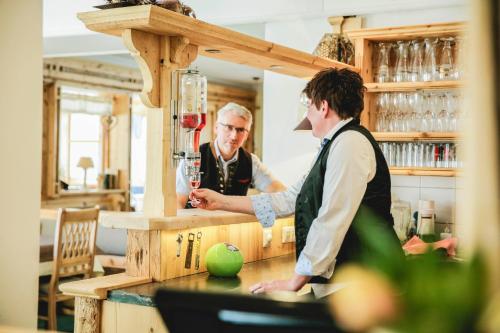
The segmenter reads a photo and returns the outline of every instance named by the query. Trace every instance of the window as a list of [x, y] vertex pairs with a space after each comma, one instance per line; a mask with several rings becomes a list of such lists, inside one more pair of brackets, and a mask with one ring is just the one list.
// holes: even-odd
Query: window
[[131, 132], [131, 197], [130, 195], [131, 205], [137, 211], [143, 211], [143, 200], [145, 184], [146, 168], [146, 144], [147, 130], [146, 107], [141, 102], [138, 95], [134, 95], [132, 99], [132, 109]]
[[59, 179], [67, 183], [74, 188], [80, 187], [84, 181], [84, 170], [77, 166], [81, 157], [90, 157], [93, 162], [93, 167], [87, 169], [87, 185], [94, 188], [97, 184], [97, 179], [103, 168], [102, 158], [103, 136], [101, 121], [102, 116], [111, 115], [112, 105], [112, 100], [108, 97], [102, 96], [99, 91], [87, 89], [64, 86], [60, 88], [59, 99], [59, 174]]

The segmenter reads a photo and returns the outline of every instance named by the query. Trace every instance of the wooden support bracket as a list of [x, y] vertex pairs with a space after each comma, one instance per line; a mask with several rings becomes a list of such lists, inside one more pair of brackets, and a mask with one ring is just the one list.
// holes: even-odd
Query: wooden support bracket
[[143, 78], [143, 89], [141, 95], [141, 99], [144, 104], [149, 107], [154, 108], [160, 107], [160, 93], [159, 89], [160, 75], [160, 36], [145, 32], [131, 29], [125, 29], [122, 34], [122, 38], [126, 47], [137, 62]]
[[[144, 202], [145, 212], [152, 215], [157, 215], [163, 213], [164, 216], [175, 216], [177, 212], [177, 207], [175, 185], [175, 174], [176, 168], [172, 161], [171, 132], [171, 121], [172, 115], [171, 102], [172, 72], [180, 68], [186, 68], [195, 60], [198, 54], [198, 46], [190, 44], [189, 39], [185, 37], [156, 35], [151, 33], [132, 29], [125, 29], [121, 35], [124, 43], [138, 63], [143, 79], [144, 84], [141, 96], [142, 103], [151, 108], [161, 108], [163, 113], [162, 130], [154, 132], [153, 125], [148, 126], [148, 131], [158, 133], [153, 139], [155, 146], [161, 139], [162, 145], [162, 156], [153, 156], [153, 160], [148, 158], [148, 167], [146, 184], [157, 183], [161, 180], [162, 188], [162, 194], [157, 190], [152, 193], [146, 193]], [[145, 186], [151, 191], [153, 187]]]
[[[153, 108], [158, 108], [163, 106], [160, 99], [160, 87], [161, 73], [160, 69], [162, 64], [171, 70], [188, 67], [196, 58], [198, 53], [198, 46], [189, 44], [189, 38], [176, 36], [170, 37], [164, 37], [146, 32], [132, 29], [125, 29], [121, 35], [125, 45], [138, 64], [142, 75], [144, 84], [141, 96], [142, 102], [147, 106]], [[167, 44], [164, 39], [168, 39]]]

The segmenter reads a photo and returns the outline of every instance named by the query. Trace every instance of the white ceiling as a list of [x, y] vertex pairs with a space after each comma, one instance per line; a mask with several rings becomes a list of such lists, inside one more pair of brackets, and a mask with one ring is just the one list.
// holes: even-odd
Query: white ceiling
[[[212, 0], [187, 0], [183, 1], [194, 9], [199, 19], [215, 24], [222, 25], [247, 34], [264, 38], [265, 23], [294, 19], [303, 19], [324, 18], [334, 15], [366, 15], [387, 12], [407, 11], [465, 5], [468, 0], [351, 0], [347, 1], [333, 0]], [[106, 3], [106, 0], [44, 0], [44, 56], [49, 57], [78, 56], [131, 67], [136, 65], [118, 38], [90, 32], [77, 18], [75, 13], [96, 10], [93, 6]], [[252, 68], [228, 63], [209, 58], [199, 57], [194, 65], [207, 75], [209, 80], [249, 87], [253, 86], [255, 77], [262, 79], [263, 71]]]

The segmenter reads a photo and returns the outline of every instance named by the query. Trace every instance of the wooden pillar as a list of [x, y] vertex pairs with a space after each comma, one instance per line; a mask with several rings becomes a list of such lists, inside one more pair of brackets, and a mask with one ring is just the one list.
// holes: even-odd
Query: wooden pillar
[[[144, 201], [144, 213], [148, 216], [175, 216], [177, 212], [175, 182], [175, 166], [172, 159], [171, 134], [170, 126], [172, 117], [171, 96], [172, 72], [180, 68], [185, 68], [197, 57], [198, 47], [190, 44], [188, 39], [184, 37], [176, 37], [160, 36], [145, 32], [128, 29], [121, 34], [124, 42], [138, 63], [142, 74], [144, 83], [141, 100], [148, 107], [161, 109], [161, 115], [148, 115], [148, 138], [147, 157], [146, 190]], [[161, 193], [159, 188], [156, 184], [161, 184]], [[161, 131], [158, 127], [161, 122]]]
[[102, 300], [92, 298], [84, 297], [75, 297], [75, 310], [74, 333], [100, 333], [100, 320], [101, 314]]
[[43, 97], [44, 95], [43, 108], [44, 125], [43, 128], [43, 147], [42, 170], [42, 199], [46, 200], [47, 199], [57, 197], [58, 191], [57, 159], [58, 151], [58, 114], [57, 110], [58, 98], [58, 86], [54, 83], [44, 84]]
[[[365, 83], [373, 82], [373, 75], [371, 63], [372, 51], [372, 46], [369, 40], [363, 38], [359, 38], [354, 41], [355, 47], [355, 66], [362, 69], [360, 73]], [[375, 121], [375, 113], [372, 107], [372, 102], [374, 95], [371, 93], [365, 93], [364, 104], [364, 110], [361, 115], [361, 124], [366, 127], [370, 130], [374, 130], [373, 125]]]

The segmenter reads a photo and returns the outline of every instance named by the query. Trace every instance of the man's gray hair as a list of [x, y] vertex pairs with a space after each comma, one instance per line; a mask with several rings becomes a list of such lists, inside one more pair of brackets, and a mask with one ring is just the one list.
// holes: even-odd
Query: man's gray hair
[[247, 121], [249, 125], [249, 129], [251, 127], [253, 119], [252, 114], [247, 108], [236, 103], [230, 102], [220, 109], [218, 110], [217, 115], [217, 121], [219, 122], [221, 118], [225, 116], [227, 113], [231, 112]]

